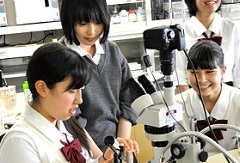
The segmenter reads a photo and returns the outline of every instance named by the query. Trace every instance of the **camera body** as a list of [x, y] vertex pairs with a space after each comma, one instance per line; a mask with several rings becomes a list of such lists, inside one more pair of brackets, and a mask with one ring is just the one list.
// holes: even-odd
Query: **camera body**
[[[175, 24], [177, 25], [172, 25], [168, 27], [164, 26], [157, 27], [146, 30], [145, 30], [143, 34], [144, 38], [144, 43], [145, 49], [154, 49], [159, 50], [160, 56], [160, 62], [161, 70], [164, 75], [172, 75], [172, 74], [174, 70], [175, 58], [175, 52], [174, 50], [176, 49], [180, 51], [184, 49], [185, 47], [185, 36], [184, 31], [179, 24]], [[172, 82], [169, 83], [165, 82], [166, 86], [170, 87], [172, 86]]]
[[162, 26], [149, 29], [145, 30], [143, 34], [144, 38], [144, 45], [146, 49], [155, 49], [161, 51], [165, 51], [177, 49], [179, 51], [184, 49], [185, 47], [185, 36], [184, 31], [179, 24], [175, 24], [177, 25], [170, 25], [169, 27], [165, 26]]

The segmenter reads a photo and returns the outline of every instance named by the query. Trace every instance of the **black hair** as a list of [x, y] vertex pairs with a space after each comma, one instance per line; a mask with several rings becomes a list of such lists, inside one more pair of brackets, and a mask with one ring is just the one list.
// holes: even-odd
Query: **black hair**
[[110, 28], [110, 13], [107, 5], [106, 0], [63, 0], [61, 7], [60, 16], [63, 31], [64, 35], [71, 45], [73, 42], [77, 45], [81, 45], [75, 34], [74, 27], [77, 24], [82, 22], [86, 22], [87, 23], [91, 21], [97, 23], [103, 23], [104, 28], [103, 30], [103, 34], [100, 40], [100, 43], [105, 43], [108, 37], [109, 32]]
[[[92, 72], [90, 66], [84, 58], [80, 56], [77, 52], [65, 46], [60, 43], [46, 43], [35, 51], [29, 61], [27, 68], [27, 78], [30, 90], [32, 94], [33, 101], [37, 101], [39, 96], [38, 92], [36, 91], [35, 84], [38, 80], [43, 80], [46, 84], [49, 89], [53, 89], [57, 83], [65, 80], [69, 77], [71, 77], [72, 81], [66, 90], [73, 89], [77, 89], [82, 87], [86, 85], [90, 80]], [[64, 122], [64, 123], [69, 132], [73, 135], [74, 138], [78, 138], [83, 146], [89, 151], [89, 146], [87, 137], [83, 129], [74, 117], [72, 117]]]
[[[195, 69], [201, 68], [202, 69], [214, 69], [218, 67], [223, 68], [224, 66], [224, 54], [221, 47], [215, 42], [210, 40], [203, 40], [194, 44], [190, 49], [188, 54], [189, 58], [192, 62]], [[188, 71], [190, 69], [193, 69], [191, 64], [188, 61], [187, 67]]]
[[[196, 16], [196, 15], [198, 11], [196, 4], [196, 0], [185, 0], [185, 2], [187, 6], [189, 11], [190, 17], [192, 16]], [[220, 11], [221, 9], [221, 3], [220, 5], [216, 12]]]
[[82, 146], [86, 148], [89, 153], [90, 156], [91, 154], [89, 144], [89, 139], [87, 137], [85, 132], [83, 128], [78, 121], [75, 116], [71, 116], [68, 120], [64, 121], [64, 124], [69, 133], [71, 133], [72, 134], [74, 138], [78, 138]]
[[35, 87], [35, 83], [39, 80], [43, 80], [46, 84], [49, 89], [54, 88], [55, 84], [64, 80], [68, 77], [72, 77], [72, 81], [67, 90], [72, 89], [77, 89], [82, 87], [86, 85], [90, 80], [91, 76], [91, 72], [90, 67], [83, 57], [82, 57], [75, 51], [59, 43], [49, 43], [42, 46], [36, 50], [30, 59], [27, 68], [27, 80], [29, 84], [29, 88], [32, 94], [33, 99], [37, 98], [38, 94]]

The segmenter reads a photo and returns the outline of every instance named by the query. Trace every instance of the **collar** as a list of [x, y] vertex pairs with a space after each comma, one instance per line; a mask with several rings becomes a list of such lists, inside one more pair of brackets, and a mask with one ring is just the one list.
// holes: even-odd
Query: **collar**
[[27, 105], [23, 117], [30, 125], [31, 123], [31, 127], [33, 127], [48, 138], [49, 139], [57, 144], [58, 144], [61, 142], [59, 141], [62, 137], [63, 133], [65, 133], [70, 136], [71, 135], [66, 129], [62, 121], [60, 120], [57, 121], [57, 125], [58, 129], [44, 117], [38, 112], [28, 104]]
[[215, 36], [220, 36], [220, 29], [222, 26], [222, 17], [217, 13], [215, 13], [215, 19], [214, 17], [213, 21], [210, 26], [208, 30], [209, 30], [215, 33]]
[[104, 54], [104, 52], [103, 48], [100, 43], [99, 38], [95, 43], [96, 48], [96, 52], [93, 58], [88, 52], [87, 52], [79, 46], [77, 46], [74, 42], [73, 44], [69, 44], [69, 42], [67, 42], [66, 38], [63, 38], [64, 42], [65, 42], [66, 46], [78, 52], [81, 56], [85, 56], [89, 58], [94, 64], [98, 65], [100, 60], [100, 55], [103, 54]]
[[[198, 120], [205, 119], [205, 116], [202, 104], [200, 100], [199, 96], [192, 87], [191, 90], [191, 95], [188, 97], [190, 97], [190, 101], [191, 107], [193, 114], [194, 115], [196, 116]], [[207, 111], [207, 116], [209, 116], [209, 114]]]
[[[194, 16], [193, 16], [189, 19], [190, 20], [186, 22], [187, 24], [185, 25], [189, 26], [190, 30], [193, 30], [198, 37], [202, 36], [202, 33], [207, 31], [211, 32], [210, 31], [214, 32], [216, 36], [219, 36], [220, 34], [220, 30], [222, 22], [222, 17], [217, 13], [215, 13], [215, 17], [214, 17], [213, 21], [208, 29]], [[187, 30], [189, 30], [188, 28]]]
[[219, 97], [216, 103], [213, 108], [212, 113], [211, 111], [211, 116], [217, 119], [224, 119], [224, 117], [226, 113], [229, 103], [228, 99], [227, 101], [226, 98], [227, 97], [231, 96], [228, 94], [231, 92], [229, 92], [226, 84], [222, 83], [222, 89]]
[[[77, 46], [73, 41], [73, 44], [71, 44], [67, 41], [65, 37], [62, 38], [66, 45], [68, 47], [76, 51], [82, 56], [88, 55], [88, 53], [79, 46]], [[96, 50], [96, 54], [104, 54], [104, 50], [101, 45], [99, 39], [95, 42]]]
[[[214, 106], [212, 111], [210, 115], [207, 111], [207, 115], [208, 117], [210, 116], [215, 118], [216, 119], [224, 119], [224, 117], [226, 113], [228, 106], [228, 100], [227, 102], [226, 97], [230, 97], [229, 92], [226, 87], [228, 87], [224, 84], [222, 84], [222, 89], [219, 97], [217, 101]], [[203, 107], [201, 102], [200, 101], [198, 94], [191, 88], [192, 92], [191, 93], [190, 99], [191, 105], [195, 108], [192, 108], [192, 109], [194, 113], [198, 118], [200, 120], [205, 119], [205, 117]]]

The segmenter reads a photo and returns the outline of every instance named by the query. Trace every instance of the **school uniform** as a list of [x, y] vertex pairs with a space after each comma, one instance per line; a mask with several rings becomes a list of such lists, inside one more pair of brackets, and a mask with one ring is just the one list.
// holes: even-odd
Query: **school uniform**
[[[120, 118], [125, 118], [134, 125], [136, 124], [137, 115], [131, 107], [132, 103], [135, 99], [130, 90], [127, 84], [129, 79], [133, 77], [127, 61], [116, 43], [108, 40], [104, 43], [100, 44], [99, 40], [95, 41], [96, 49], [96, 53], [93, 58], [85, 51], [81, 47], [74, 44], [69, 44], [64, 37], [59, 41], [67, 46], [76, 51], [82, 56], [84, 57], [91, 67], [92, 71], [91, 79], [84, 89], [82, 96], [84, 102], [80, 106], [81, 114], [76, 114], [76, 118], [78, 119], [81, 124], [85, 128], [99, 148], [104, 152], [108, 147], [104, 141], [107, 136], [117, 137], [118, 126]], [[87, 120], [86, 126], [82, 123], [84, 118]]]
[[[4, 163], [64, 163], [68, 162], [65, 157], [61, 151], [61, 149], [64, 145], [60, 141], [66, 142], [66, 136], [70, 143], [73, 139], [72, 135], [67, 131], [62, 121], [57, 121], [57, 128], [44, 117], [34, 109], [27, 105], [26, 110], [22, 119], [13, 126], [6, 134], [1, 142], [0, 147], [0, 162]], [[82, 148], [82, 154], [88, 162], [98, 162], [98, 160], [93, 160], [85, 148]]]
[[[222, 90], [220, 95], [210, 114], [207, 112], [207, 117], [212, 117], [218, 120], [224, 120], [222, 119], [228, 120], [228, 124], [234, 125], [235, 126], [240, 127], [240, 117], [239, 119], [240, 111], [240, 90], [234, 87], [229, 86], [225, 84], [222, 84]], [[197, 120], [204, 120], [206, 119], [203, 108], [198, 95], [192, 88], [188, 90], [183, 92], [182, 95], [186, 105], [186, 111], [184, 111], [183, 116], [183, 120], [179, 122], [184, 126], [184, 128], [188, 131], [190, 131], [189, 118], [189, 117], [194, 116], [196, 116]], [[223, 139], [219, 140], [219, 144], [224, 148], [227, 150], [231, 150], [236, 148], [236, 136], [238, 135], [237, 131], [231, 129], [227, 129], [226, 131], [221, 130], [222, 136], [223, 134]], [[213, 155], [214, 154], [219, 153], [219, 150], [208, 143], [207, 142], [205, 149], [208, 153], [209, 155]], [[183, 102], [182, 98], [180, 94], [176, 94], [176, 101], [179, 103], [183, 104]], [[180, 126], [176, 123], [177, 132], [182, 131]]]
[[[224, 60], [225, 64], [227, 67], [226, 72], [223, 78], [223, 82], [233, 82], [234, 87], [240, 88], [240, 36], [240, 28], [237, 24], [230, 20], [223, 18], [218, 14], [216, 13], [212, 23], [208, 29], [194, 16], [193, 16], [188, 20], [182, 24], [182, 28], [184, 29], [186, 45], [186, 51], [188, 52], [192, 45], [196, 43], [200, 39], [204, 38], [203, 32], [205, 32], [209, 38], [212, 31], [214, 33], [213, 37], [216, 36], [222, 36], [221, 47], [225, 55]], [[184, 53], [176, 51], [176, 68], [180, 85], [185, 85], [189, 84], [188, 80], [187, 71], [187, 59]]]

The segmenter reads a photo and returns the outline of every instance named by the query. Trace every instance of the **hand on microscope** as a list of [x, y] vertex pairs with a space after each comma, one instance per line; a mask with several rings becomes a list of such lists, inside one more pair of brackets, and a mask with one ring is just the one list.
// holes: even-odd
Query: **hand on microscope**
[[109, 146], [103, 155], [103, 158], [106, 160], [105, 163], [110, 163], [115, 162], [113, 163], [121, 162], [132, 163], [133, 161], [133, 154], [134, 152], [138, 153], [139, 151], [139, 147], [137, 142], [130, 139], [126, 139], [122, 138], [119, 137], [115, 139], [111, 136], [109, 136], [105, 138], [105, 144]]

